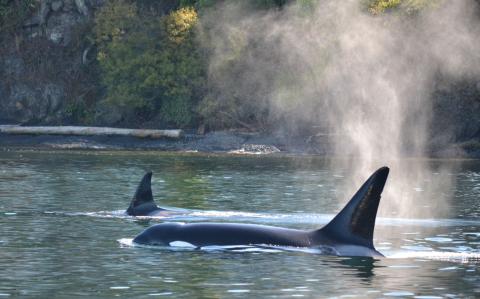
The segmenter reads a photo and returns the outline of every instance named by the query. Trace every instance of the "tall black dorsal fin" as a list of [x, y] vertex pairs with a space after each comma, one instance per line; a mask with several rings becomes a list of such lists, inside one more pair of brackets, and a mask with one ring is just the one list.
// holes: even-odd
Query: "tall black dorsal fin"
[[333, 220], [318, 231], [337, 241], [348, 244], [354, 244], [373, 248], [373, 235], [377, 211], [383, 189], [389, 173], [389, 167], [383, 167], [374, 172], [370, 177], [360, 188], [344, 208], [335, 216]]
[[141, 215], [147, 211], [154, 209], [158, 209], [154, 201], [151, 188], [151, 184], [152, 172], [148, 171], [144, 176], [140, 182], [128, 209], [126, 211], [128, 215]]

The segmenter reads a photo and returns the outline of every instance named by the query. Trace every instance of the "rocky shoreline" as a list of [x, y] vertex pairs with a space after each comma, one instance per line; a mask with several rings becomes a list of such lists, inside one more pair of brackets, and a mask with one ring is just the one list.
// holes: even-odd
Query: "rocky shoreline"
[[61, 135], [38, 135], [0, 134], [0, 149], [44, 149], [89, 150], [148, 150], [217, 153], [252, 154], [270, 154], [281, 153], [304, 154], [328, 154], [328, 149], [317, 142], [313, 142], [304, 138], [286, 138], [252, 133], [225, 131], [213, 132], [202, 135], [191, 133], [186, 133], [180, 138], [164, 138], [156, 139], [125, 136], [83, 136]]
[[[233, 131], [216, 131], [202, 135], [187, 131], [181, 138], [163, 138], [157, 139], [126, 136], [84, 136], [62, 135], [32, 135], [8, 134], [0, 133], [0, 150], [106, 150], [143, 150], [181, 152], [216, 153], [245, 154], [285, 154], [331, 156], [335, 156], [328, 136], [300, 137], [289, 137], [264, 134]], [[427, 156], [431, 158], [466, 159], [480, 159], [480, 144], [470, 143], [453, 144], [434, 151], [430, 151]]]

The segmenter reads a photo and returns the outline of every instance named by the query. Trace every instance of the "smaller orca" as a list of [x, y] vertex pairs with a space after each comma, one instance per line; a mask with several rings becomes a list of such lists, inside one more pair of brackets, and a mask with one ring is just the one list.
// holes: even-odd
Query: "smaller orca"
[[270, 226], [250, 224], [226, 223], [194, 223], [190, 224], [170, 223], [164, 223], [151, 226], [134, 238], [133, 242], [137, 244], [168, 246], [179, 243], [184, 244], [189, 244], [197, 248], [214, 245], [221, 246], [232, 246], [255, 245], [304, 247], [318, 248], [323, 254], [345, 256], [365, 256], [376, 257], [384, 256], [373, 247], [373, 236], [376, 216], [382, 192], [388, 176], [389, 167], [382, 167], [372, 174], [368, 180], [364, 183], [347, 204], [329, 223], [320, 229], [308, 231]]
[[148, 171], [144, 176], [140, 182], [135, 193], [133, 198], [127, 210], [126, 209], [126, 214], [132, 216], [156, 216], [161, 215], [169, 211], [169, 210], [158, 207], [155, 203], [153, 197], [151, 188], [151, 184], [152, 172]]

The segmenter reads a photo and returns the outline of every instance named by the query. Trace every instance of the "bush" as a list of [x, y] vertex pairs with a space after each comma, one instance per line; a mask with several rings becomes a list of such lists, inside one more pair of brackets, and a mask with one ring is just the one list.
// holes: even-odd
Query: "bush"
[[430, 7], [436, 4], [440, 0], [367, 0], [366, 4], [370, 13], [377, 15], [384, 13], [388, 11], [396, 11], [409, 14], [414, 14], [425, 8]]
[[161, 17], [155, 14], [140, 14], [135, 4], [121, 0], [109, 2], [96, 16], [96, 39], [99, 46], [98, 60], [103, 73], [103, 82], [106, 88], [106, 101], [122, 108], [127, 118], [136, 118], [140, 117], [147, 120], [159, 115], [162, 121], [167, 124], [183, 127], [191, 125], [195, 118], [193, 114], [195, 106], [202, 94], [202, 87], [204, 83], [204, 68], [200, 54], [195, 43], [194, 28], [197, 21], [196, 11], [190, 7], [181, 8]]
[[0, 0], [0, 27], [3, 32], [16, 30], [22, 25], [25, 20], [35, 9], [37, 5], [37, 1], [33, 0]]
[[392, 9], [397, 7], [401, 4], [401, 0], [372, 0], [374, 1], [369, 1], [369, 11], [373, 14], [377, 15], [383, 13], [387, 10]]

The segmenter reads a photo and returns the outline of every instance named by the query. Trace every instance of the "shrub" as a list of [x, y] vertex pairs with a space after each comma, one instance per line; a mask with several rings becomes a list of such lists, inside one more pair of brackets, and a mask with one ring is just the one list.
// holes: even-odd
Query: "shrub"
[[433, 6], [438, 3], [439, 0], [367, 0], [366, 4], [370, 13], [377, 15], [384, 13], [388, 11], [398, 11], [403, 13], [412, 14], [416, 13], [425, 8]]
[[37, 1], [33, 0], [0, 0], [0, 27], [3, 32], [12, 32], [16, 30], [21, 27], [26, 18], [34, 11], [37, 6]]
[[387, 10], [392, 9], [397, 7], [401, 4], [401, 0], [372, 0], [374, 1], [369, 1], [369, 11], [373, 14], [377, 15], [383, 13]]
[[163, 123], [184, 127], [190, 125], [194, 119], [193, 112], [198, 99], [202, 94], [201, 88], [204, 84], [204, 68], [200, 54], [195, 43], [194, 28], [197, 21], [196, 11], [190, 7], [181, 8], [161, 17], [155, 14], [140, 14], [135, 4], [129, 3], [122, 0], [109, 2], [96, 16], [96, 39], [99, 46], [98, 60], [103, 73], [103, 82], [106, 88], [106, 101], [122, 108], [127, 118], [140, 116], [145, 119], [150, 119], [159, 114]]

